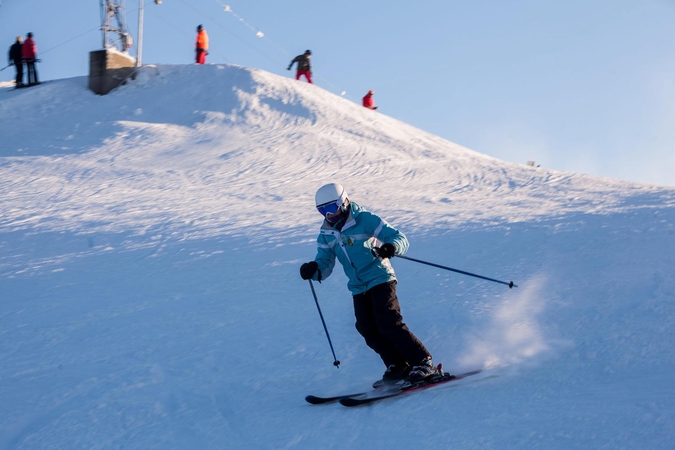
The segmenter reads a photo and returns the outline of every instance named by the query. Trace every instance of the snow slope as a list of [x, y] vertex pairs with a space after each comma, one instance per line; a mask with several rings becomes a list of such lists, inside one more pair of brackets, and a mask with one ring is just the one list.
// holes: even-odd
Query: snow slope
[[[335, 96], [317, 87], [257, 70], [234, 66], [151, 66], [135, 81], [102, 98], [86, 90], [86, 78], [59, 80], [21, 91], [0, 90], [0, 448], [384, 448], [432, 445], [441, 448], [669, 448], [675, 433], [674, 318], [675, 189], [520, 166], [482, 155]], [[351, 301], [340, 271], [316, 288], [342, 367], [336, 371], [309, 287], [298, 277], [298, 265], [313, 258], [320, 217], [313, 209], [314, 190], [329, 180], [343, 183], [354, 200], [378, 213], [407, 234], [411, 242], [410, 256], [518, 283], [517, 290], [402, 260], [394, 260], [405, 320], [447, 370], [487, 369], [480, 377], [437, 390], [358, 409], [305, 404], [303, 396], [367, 387], [385, 369], [353, 328]]]

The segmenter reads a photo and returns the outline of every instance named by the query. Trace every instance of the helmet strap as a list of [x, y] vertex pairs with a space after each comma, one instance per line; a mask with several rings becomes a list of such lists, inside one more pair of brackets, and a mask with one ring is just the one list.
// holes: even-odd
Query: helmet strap
[[349, 211], [350, 205], [350, 201], [347, 199], [345, 199], [345, 200], [340, 208], [340, 209], [343, 213], [347, 213]]

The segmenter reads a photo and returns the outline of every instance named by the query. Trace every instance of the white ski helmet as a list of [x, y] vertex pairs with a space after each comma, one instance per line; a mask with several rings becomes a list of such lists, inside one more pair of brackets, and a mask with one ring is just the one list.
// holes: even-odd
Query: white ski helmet
[[348, 199], [346, 191], [342, 185], [335, 183], [331, 183], [325, 185], [318, 189], [315, 195], [315, 204], [320, 213], [325, 216], [328, 213], [335, 214], [339, 208], [340, 209], [344, 210], [344, 205]]

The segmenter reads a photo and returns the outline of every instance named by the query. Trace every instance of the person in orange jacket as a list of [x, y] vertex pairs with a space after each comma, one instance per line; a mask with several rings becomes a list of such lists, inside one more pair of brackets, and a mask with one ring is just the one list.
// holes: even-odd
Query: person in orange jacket
[[197, 28], [196, 49], [196, 64], [205, 64], [208, 53], [208, 36], [205, 29], [200, 24]]
[[369, 90], [367, 94], [363, 97], [362, 101], [363, 106], [369, 109], [373, 110], [377, 110], [379, 108], [375, 106], [374, 105], [374, 101], [372, 97], [374, 95], [374, 91], [373, 90]]

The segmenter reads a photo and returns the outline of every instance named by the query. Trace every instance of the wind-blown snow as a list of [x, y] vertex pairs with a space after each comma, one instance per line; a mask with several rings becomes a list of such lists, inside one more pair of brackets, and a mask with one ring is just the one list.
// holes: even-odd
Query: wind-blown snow
[[[431, 446], [438, 448], [669, 448], [675, 433], [674, 270], [675, 256], [675, 189], [554, 171], [504, 162], [461, 147], [305, 83], [238, 66], [149, 66], [137, 80], [101, 98], [86, 90], [86, 77], [58, 80], [17, 92], [0, 85], [0, 421], [0, 448], [379, 448]], [[339, 270], [316, 289], [342, 367], [336, 371], [309, 287], [298, 276], [298, 265], [313, 258], [320, 217], [313, 209], [314, 190], [330, 180], [345, 184], [351, 197], [408, 234], [411, 256], [519, 284], [514, 289], [394, 258], [404, 318], [448, 371], [487, 368], [481, 375], [449, 387], [357, 409], [306, 405], [303, 396], [363, 389], [385, 370], [356, 332], [346, 280]]]

